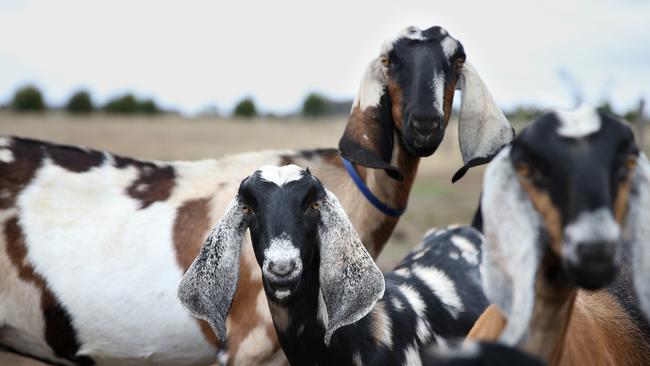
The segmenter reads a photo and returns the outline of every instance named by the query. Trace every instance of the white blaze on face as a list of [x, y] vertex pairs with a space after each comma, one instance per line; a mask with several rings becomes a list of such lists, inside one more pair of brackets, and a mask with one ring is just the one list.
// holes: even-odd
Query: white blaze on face
[[564, 235], [566, 242], [563, 246], [563, 255], [570, 260], [574, 262], [578, 260], [576, 250], [578, 244], [601, 243], [615, 242], [619, 240], [621, 232], [620, 227], [609, 210], [605, 208], [601, 208], [594, 211], [581, 213], [577, 218], [564, 229]]
[[557, 130], [558, 134], [564, 137], [575, 138], [581, 138], [596, 132], [601, 129], [601, 122], [600, 117], [596, 109], [590, 106], [584, 105], [572, 111], [556, 109], [555, 113], [560, 123]]
[[259, 169], [261, 178], [269, 182], [275, 183], [276, 185], [281, 187], [285, 184], [290, 182], [299, 180], [302, 178], [304, 170], [297, 165], [291, 164], [292, 165], [280, 166], [282, 167], [268, 165], [264, 166]]
[[435, 110], [439, 113], [440, 116], [444, 115], [444, 107], [443, 109], [444, 100], [445, 72], [438, 73], [436, 70], [434, 73], [434, 77], [432, 81], [431, 87], [433, 95], [434, 105]]

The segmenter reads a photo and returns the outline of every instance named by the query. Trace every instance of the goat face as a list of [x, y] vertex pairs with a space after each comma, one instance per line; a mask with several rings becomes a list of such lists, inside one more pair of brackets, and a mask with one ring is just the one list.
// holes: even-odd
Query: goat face
[[511, 159], [519, 181], [543, 219], [550, 243], [550, 249], [562, 260], [563, 268], [578, 286], [588, 289], [598, 289], [613, 279], [618, 269], [621, 249], [621, 226], [625, 217], [632, 169], [639, 154], [630, 128], [612, 117], [589, 108], [584, 108], [574, 112], [558, 112], [545, 115], [518, 137], [512, 145]]
[[454, 39], [442, 27], [433, 27], [423, 31], [410, 26], [397, 40], [385, 45], [380, 56], [383, 71], [386, 75], [389, 94], [391, 98], [393, 118], [402, 135], [402, 139], [407, 149], [415, 156], [428, 156], [434, 153], [442, 140], [448, 120], [455, 87], [461, 67], [466, 57], [461, 43]]
[[[251, 212], [247, 219], [256, 258], [262, 270], [264, 287], [268, 297], [279, 304], [291, 301], [302, 281], [304, 266], [313, 267], [318, 241], [317, 225], [320, 218], [319, 211], [321, 202], [325, 196], [324, 188], [316, 178], [294, 165], [279, 169], [275, 167], [264, 167], [241, 183], [238, 196]], [[312, 275], [311, 271], [306, 271], [306, 275]]]
[[179, 299], [194, 316], [208, 321], [221, 341], [225, 341], [225, 322], [238, 283], [240, 251], [245, 232], [249, 227], [256, 259], [262, 269], [264, 289], [270, 302], [287, 304], [300, 297], [301, 290], [320, 291], [328, 314], [324, 341], [328, 343], [334, 331], [341, 327], [355, 322], [367, 315], [384, 293], [384, 277], [366, 250], [336, 197], [321, 185], [319, 180], [296, 165], [282, 166], [264, 166], [241, 183], [238, 194], [229, 205], [223, 217], [205, 241], [198, 256], [185, 274], [178, 290]]
[[[647, 267], [650, 263], [650, 252], [647, 241], [650, 236], [650, 165], [645, 155], [639, 152], [629, 126], [614, 117], [587, 107], [573, 111], [556, 111], [545, 114], [522, 132], [510, 146], [502, 150], [486, 170], [483, 195], [481, 200], [486, 246], [484, 253], [485, 284], [488, 296], [507, 315], [508, 323], [500, 338], [507, 343], [516, 344], [524, 337], [537, 292], [544, 288], [570, 290], [577, 288], [596, 289], [606, 286], [615, 276], [620, 267], [621, 255], [628, 247], [633, 252], [632, 265], [634, 281], [644, 309], [650, 309], [650, 290], [646, 290]], [[543, 286], [535, 286], [541, 279]]]
[[366, 71], [352, 109], [346, 130], [339, 143], [339, 148], [346, 159], [370, 168], [384, 169], [393, 178], [402, 179], [401, 173], [391, 162], [393, 155], [394, 138], [398, 138], [398, 144], [404, 147], [411, 156], [424, 157], [434, 153], [443, 139], [451, 111], [454, 94], [457, 84], [463, 92], [459, 122], [460, 145], [465, 165], [454, 178], [459, 179], [469, 167], [486, 162], [514, 137], [514, 133], [510, 125], [496, 105], [474, 68], [465, 62], [466, 57], [462, 44], [441, 27], [436, 26], [423, 30], [409, 26], [392, 40], [385, 42], [378, 57], [371, 62]]

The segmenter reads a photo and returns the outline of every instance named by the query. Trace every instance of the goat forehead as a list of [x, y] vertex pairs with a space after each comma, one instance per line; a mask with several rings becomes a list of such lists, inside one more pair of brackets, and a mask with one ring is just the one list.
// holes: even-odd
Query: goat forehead
[[397, 43], [402, 41], [406, 42], [419, 41], [423, 42], [434, 41], [438, 41], [443, 50], [443, 54], [448, 58], [452, 56], [458, 48], [459, 42], [449, 35], [449, 34], [444, 28], [435, 26], [425, 30], [422, 30], [414, 26], [410, 26], [403, 29], [394, 37], [386, 40], [383, 44], [381, 50], [381, 54], [386, 55], [392, 51]]
[[297, 181], [301, 179], [305, 174], [306, 176], [306, 171], [296, 165], [292, 164], [291, 165], [279, 166], [281, 167], [268, 165], [262, 167], [258, 171], [259, 177], [267, 182], [271, 182], [275, 184], [280, 187], [290, 182]]
[[571, 111], [567, 110], [557, 109], [553, 112], [558, 121], [557, 134], [564, 137], [571, 138], [581, 138], [599, 131], [601, 127], [601, 118], [595, 108], [588, 106], [583, 106], [579, 108]]

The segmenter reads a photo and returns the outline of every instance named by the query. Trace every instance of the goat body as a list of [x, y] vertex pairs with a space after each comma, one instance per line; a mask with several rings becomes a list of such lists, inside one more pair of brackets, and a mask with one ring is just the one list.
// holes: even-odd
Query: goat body
[[385, 292], [370, 313], [355, 323], [341, 328], [335, 332], [328, 346], [323, 341], [328, 320], [327, 313], [318, 284], [318, 266], [309, 269], [312, 286], [306, 286], [305, 293], [297, 294], [295, 301], [286, 306], [269, 301], [269, 305], [279, 339], [285, 353], [291, 364], [302, 365], [315, 364], [338, 365], [348, 364], [371, 365], [411, 365], [420, 363], [420, 346], [432, 343], [443, 344], [449, 339], [464, 337], [488, 303], [482, 290], [479, 269], [482, 235], [472, 228], [457, 227], [433, 231], [393, 271], [385, 273]]
[[[339, 155], [335, 149], [306, 151], [271, 151], [230, 156], [222, 159], [191, 162], [151, 162], [122, 157], [103, 152], [18, 138], [4, 137], [0, 145], [3, 155], [0, 167], [0, 300], [0, 344], [14, 351], [53, 362], [111, 364], [119, 363], [206, 364], [214, 360], [218, 343], [207, 324], [193, 320], [179, 304], [175, 292], [181, 277], [196, 255], [213, 222], [221, 215], [245, 173], [262, 164], [282, 164], [290, 160], [320, 173], [341, 196], [368, 243], [377, 243], [391, 231], [397, 220], [384, 216], [366, 202], [341, 167]], [[258, 362], [282, 356], [273, 333], [255, 331], [272, 327], [268, 310], [250, 312], [263, 297], [259, 270], [255, 264], [253, 252], [243, 253], [242, 270], [247, 286], [242, 286], [236, 297], [228, 346], [231, 359], [243, 362]], [[389, 187], [396, 183], [380, 171]], [[378, 252], [380, 245], [369, 251]]]

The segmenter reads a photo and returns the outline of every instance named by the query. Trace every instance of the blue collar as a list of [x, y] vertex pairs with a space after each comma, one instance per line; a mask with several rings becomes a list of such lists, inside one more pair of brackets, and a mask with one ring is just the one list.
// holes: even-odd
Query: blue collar
[[382, 202], [372, 193], [358, 174], [352, 163], [341, 156], [341, 159], [346, 170], [354, 182], [357, 187], [366, 198], [373, 206], [386, 215], [392, 217], [399, 217], [405, 212], [406, 208], [402, 209], [396, 209], [389, 206]]

